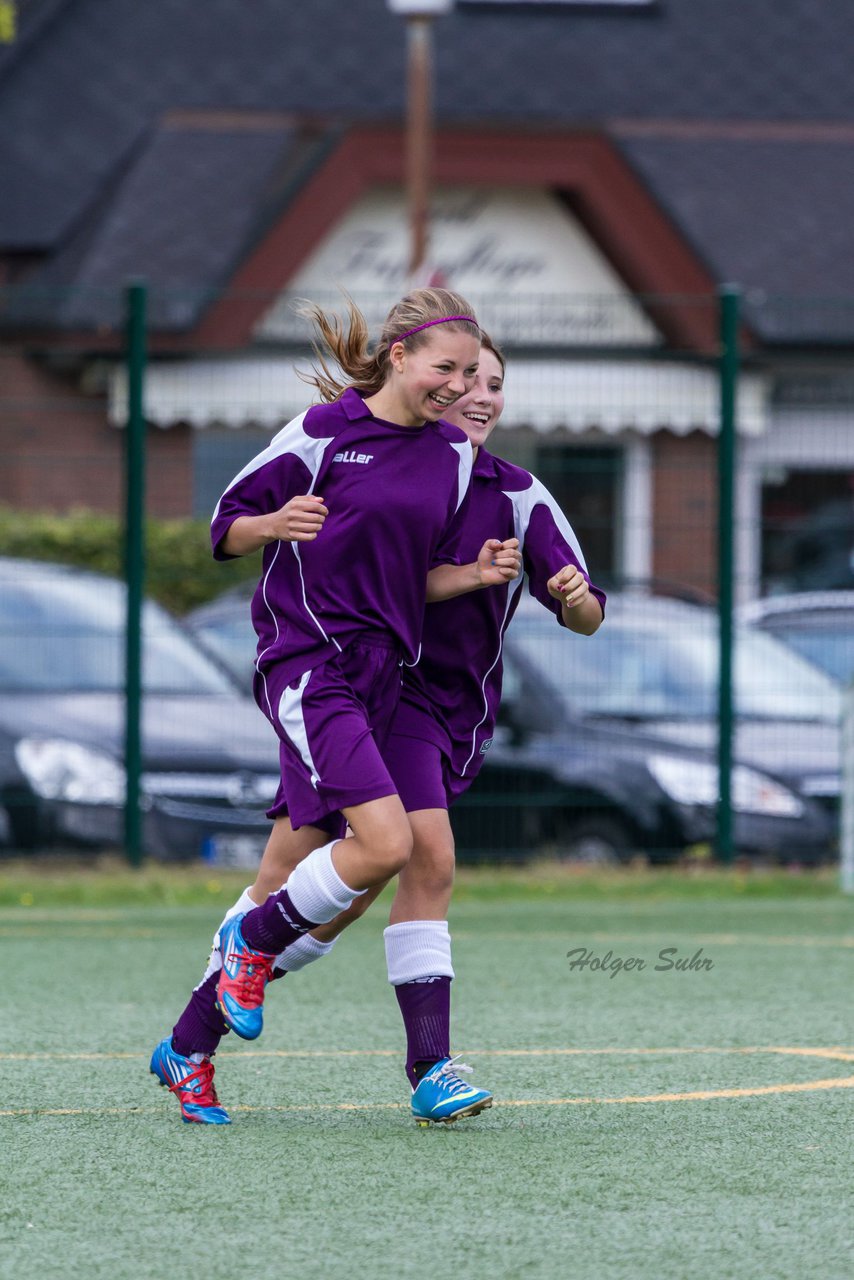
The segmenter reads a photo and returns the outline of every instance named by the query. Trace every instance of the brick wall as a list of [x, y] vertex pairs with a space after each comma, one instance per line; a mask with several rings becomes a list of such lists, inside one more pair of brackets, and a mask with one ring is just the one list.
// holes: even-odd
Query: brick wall
[[[81, 392], [78, 377], [59, 373], [14, 348], [0, 346], [0, 502], [27, 509], [63, 511], [80, 506], [117, 514], [123, 507], [123, 432], [108, 424], [105, 397]], [[153, 516], [183, 516], [191, 514], [192, 468], [190, 429], [180, 426], [167, 431], [151, 428], [148, 435], [147, 509]]]
[[696, 588], [712, 596], [717, 594], [716, 558], [717, 522], [717, 472], [716, 441], [705, 433], [695, 432], [685, 437], [679, 437], [667, 432], [658, 432], [653, 439], [653, 573], [655, 577]]

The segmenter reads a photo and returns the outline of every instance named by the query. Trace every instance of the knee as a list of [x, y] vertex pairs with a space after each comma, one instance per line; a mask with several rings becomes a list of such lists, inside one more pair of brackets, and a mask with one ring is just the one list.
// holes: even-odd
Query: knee
[[455, 867], [455, 862], [452, 854], [445, 862], [438, 863], [430, 869], [429, 878], [429, 884], [432, 891], [438, 893], [449, 893], [453, 890]]
[[426, 843], [416, 840], [414, 844], [413, 851], [404, 873], [407, 880], [417, 883], [421, 890], [434, 894], [449, 894], [453, 888], [455, 868], [455, 851], [452, 843], [438, 842]]
[[364, 806], [360, 812], [355, 811], [348, 815], [355, 839], [343, 841], [339, 848], [345, 860], [355, 855], [358, 875], [366, 886], [391, 879], [407, 864], [412, 851], [412, 832], [404, 810], [396, 795], [385, 801], [380, 801]]
[[412, 834], [407, 825], [388, 832], [377, 851], [377, 855], [383, 866], [386, 879], [390, 879], [404, 869], [412, 856], [413, 848]]

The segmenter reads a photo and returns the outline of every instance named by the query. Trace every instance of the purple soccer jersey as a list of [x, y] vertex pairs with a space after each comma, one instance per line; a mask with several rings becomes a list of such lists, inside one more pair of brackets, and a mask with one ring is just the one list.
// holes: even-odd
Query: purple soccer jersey
[[[445, 790], [452, 800], [472, 783], [483, 762], [486, 746], [493, 735], [501, 693], [503, 637], [518, 604], [523, 580], [521, 576], [509, 584], [473, 592], [427, 605], [420, 660], [405, 671], [401, 701], [393, 730], [394, 737], [427, 738], [446, 755], [452, 776]], [[530, 593], [562, 622], [561, 604], [548, 593], [547, 581], [566, 564], [575, 564], [590, 582], [584, 557], [574, 531], [547, 489], [527, 471], [492, 455], [481, 446], [474, 465], [470, 495], [465, 511], [459, 549], [462, 563], [472, 562], [488, 538], [519, 538]], [[591, 591], [605, 611], [605, 593], [591, 584]]]
[[295, 496], [316, 492], [330, 511], [316, 540], [307, 542], [273, 542], [264, 548], [262, 577], [252, 603], [253, 624], [259, 638], [257, 666], [262, 673], [275, 664], [286, 681], [294, 680], [343, 649], [359, 632], [391, 632], [406, 662], [417, 660], [425, 606], [425, 582], [430, 568], [439, 563], [458, 563], [464, 503], [472, 470], [472, 449], [464, 432], [442, 421], [411, 429], [374, 418], [357, 391], [349, 389], [334, 403], [313, 406], [281, 430], [266, 449], [251, 461], [229, 486], [214, 512], [211, 531], [215, 558], [228, 559], [220, 544], [235, 518], [274, 512]]

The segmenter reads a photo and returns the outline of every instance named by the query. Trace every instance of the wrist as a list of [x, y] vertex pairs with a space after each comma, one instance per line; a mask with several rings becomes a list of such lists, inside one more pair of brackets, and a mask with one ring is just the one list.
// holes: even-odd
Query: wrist
[[480, 562], [473, 562], [468, 568], [471, 574], [471, 580], [473, 589], [479, 589], [488, 587], [490, 585], [485, 577], [485, 567], [481, 566]]
[[258, 518], [258, 523], [254, 530], [255, 536], [261, 541], [264, 546], [278, 540], [284, 541], [288, 540], [275, 530], [273, 523], [272, 517], [265, 515]]

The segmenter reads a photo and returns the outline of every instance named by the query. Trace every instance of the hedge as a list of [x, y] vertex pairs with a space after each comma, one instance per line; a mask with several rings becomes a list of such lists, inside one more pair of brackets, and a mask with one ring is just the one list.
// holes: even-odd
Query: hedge
[[[146, 524], [146, 593], [179, 615], [211, 599], [242, 580], [258, 578], [261, 558], [252, 556], [224, 563], [214, 561], [210, 552], [209, 523], [205, 519], [149, 520]], [[23, 511], [0, 504], [0, 555], [57, 562], [119, 576], [123, 573], [124, 534], [120, 521], [115, 517], [84, 509], [75, 509], [65, 514]]]

